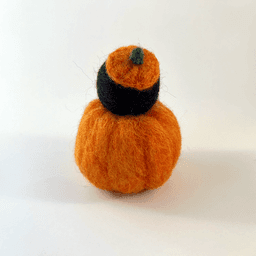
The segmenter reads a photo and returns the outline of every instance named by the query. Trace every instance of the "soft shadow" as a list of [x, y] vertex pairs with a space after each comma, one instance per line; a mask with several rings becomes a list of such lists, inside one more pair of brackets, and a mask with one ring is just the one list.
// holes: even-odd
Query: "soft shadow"
[[82, 175], [76, 165], [74, 158], [74, 146], [75, 140], [69, 140], [64, 138], [37, 136], [20, 136], [16, 137], [8, 138], [1, 143], [0, 156], [1, 169], [0, 188], [0, 194], [18, 198], [28, 198], [37, 200], [58, 202], [63, 203], [94, 203], [101, 200], [93, 190], [97, 188], [92, 188]]
[[169, 181], [160, 188], [150, 191], [146, 190], [136, 194], [124, 194], [104, 191], [91, 186], [84, 178], [76, 166], [74, 160], [74, 145], [75, 139], [71, 140], [53, 137], [31, 137], [21, 136], [16, 138], [8, 138], [1, 144], [0, 155], [1, 170], [0, 175], [0, 194], [4, 194], [9, 196], [64, 203], [78, 203], [82, 204], [104, 202], [108, 202], [112, 204], [131, 206], [157, 211], [161, 214], [185, 216], [191, 218], [232, 221], [233, 222], [256, 223], [256, 152], [244, 151], [219, 151], [207, 150], [183, 151], [177, 165]]
[[163, 214], [185, 216], [191, 218], [198, 218], [200, 219], [250, 223], [256, 223], [256, 152], [244, 151], [197, 151], [191, 151], [183, 152], [178, 164], [168, 182], [158, 189], [151, 191], [144, 191], [135, 195], [128, 195], [106, 192], [98, 192], [102, 198], [124, 204], [156, 210]]

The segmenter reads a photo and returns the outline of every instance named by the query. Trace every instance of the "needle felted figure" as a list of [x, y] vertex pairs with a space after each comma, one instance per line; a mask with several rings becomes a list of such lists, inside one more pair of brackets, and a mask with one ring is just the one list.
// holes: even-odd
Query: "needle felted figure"
[[180, 155], [181, 149], [181, 138], [180, 127], [173, 112], [158, 100], [160, 81], [160, 73], [159, 62], [153, 53], [143, 48], [133, 45], [119, 48], [110, 54], [98, 71], [97, 82], [97, 92], [99, 99], [92, 100], [85, 109], [77, 133], [75, 149], [75, 160], [82, 174], [95, 186], [104, 190], [126, 193], [136, 193], [143, 190], [151, 190], [162, 186], [170, 177]]

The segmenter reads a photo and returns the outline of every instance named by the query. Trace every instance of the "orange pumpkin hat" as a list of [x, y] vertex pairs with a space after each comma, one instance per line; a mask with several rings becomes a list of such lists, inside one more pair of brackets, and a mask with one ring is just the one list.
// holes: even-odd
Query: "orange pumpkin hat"
[[135, 193], [147, 189], [155, 189], [163, 185], [170, 177], [180, 155], [181, 149], [181, 136], [179, 124], [173, 112], [158, 100], [160, 81], [160, 74], [159, 63], [154, 54], [146, 49], [133, 45], [119, 48], [110, 54], [99, 70], [97, 78], [97, 92], [99, 99], [92, 100], [85, 109], [78, 130], [75, 148], [75, 160], [82, 174], [94, 185], [100, 189], [125, 193]]

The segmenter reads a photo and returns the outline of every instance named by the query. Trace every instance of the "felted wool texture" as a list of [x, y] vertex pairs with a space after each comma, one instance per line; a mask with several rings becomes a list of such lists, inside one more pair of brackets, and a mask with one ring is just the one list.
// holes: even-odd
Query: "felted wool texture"
[[104, 62], [98, 72], [97, 79], [97, 93], [100, 100], [104, 107], [105, 107], [114, 114], [122, 116], [127, 115], [133, 115], [135, 116], [146, 113], [155, 103], [158, 97], [159, 93], [160, 79], [158, 79], [156, 83], [150, 88], [143, 90], [139, 90], [135, 88], [125, 87], [119, 84], [117, 84], [107, 75], [105, 63]]
[[129, 87], [136, 88], [140, 90], [149, 88], [153, 86], [157, 81], [159, 79], [160, 73], [159, 63], [157, 59], [154, 54], [146, 49], [142, 48], [144, 54], [143, 60], [143, 64], [139, 65], [134, 63], [130, 58], [133, 50], [138, 47], [134, 45], [128, 46], [119, 48], [110, 54], [109, 55], [106, 61], [106, 69], [109, 76], [112, 80], [118, 84], [120, 84], [125, 87]]
[[179, 157], [181, 150], [181, 137], [180, 128], [176, 118], [171, 110], [158, 100], [146, 114], [135, 117], [131, 115], [123, 116], [117, 116], [106, 109], [102, 104], [98, 98], [89, 103], [84, 112], [77, 133], [75, 149], [75, 160], [82, 174], [95, 186], [101, 189], [111, 191], [115, 191], [123, 193], [136, 193], [145, 189], [154, 189], [163, 185], [170, 177]]

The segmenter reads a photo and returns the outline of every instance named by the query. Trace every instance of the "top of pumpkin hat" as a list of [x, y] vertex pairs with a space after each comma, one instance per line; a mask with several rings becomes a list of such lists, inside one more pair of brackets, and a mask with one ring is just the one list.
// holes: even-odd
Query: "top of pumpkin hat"
[[123, 86], [124, 87], [128, 87], [135, 88], [141, 90], [147, 89], [153, 86], [158, 80], [160, 76], [160, 72], [159, 63], [157, 59], [154, 54], [146, 49], [132, 45], [125, 47], [121, 47], [116, 50], [109, 55], [106, 61], [106, 70], [108, 75], [114, 82]]

